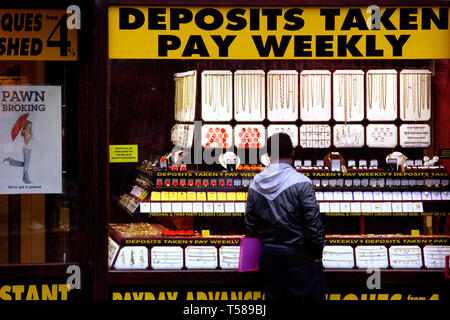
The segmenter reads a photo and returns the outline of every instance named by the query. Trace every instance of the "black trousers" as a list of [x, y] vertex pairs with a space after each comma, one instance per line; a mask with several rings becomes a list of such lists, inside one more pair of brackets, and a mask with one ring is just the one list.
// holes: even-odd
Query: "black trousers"
[[321, 262], [315, 263], [311, 255], [305, 250], [282, 245], [276, 245], [266, 244], [262, 246], [259, 263], [266, 294], [266, 300], [325, 300], [323, 267]]

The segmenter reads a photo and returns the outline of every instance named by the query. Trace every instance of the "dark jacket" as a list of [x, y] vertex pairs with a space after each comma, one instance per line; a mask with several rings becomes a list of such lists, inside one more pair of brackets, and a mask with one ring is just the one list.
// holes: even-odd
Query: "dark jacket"
[[260, 238], [263, 244], [282, 244], [305, 249], [310, 252], [314, 259], [321, 259], [325, 236], [323, 220], [315, 195], [315, 191], [310, 179], [299, 173], [289, 164], [281, 162], [267, 166], [261, 173], [256, 175], [248, 190], [247, 208], [245, 220], [248, 236]]

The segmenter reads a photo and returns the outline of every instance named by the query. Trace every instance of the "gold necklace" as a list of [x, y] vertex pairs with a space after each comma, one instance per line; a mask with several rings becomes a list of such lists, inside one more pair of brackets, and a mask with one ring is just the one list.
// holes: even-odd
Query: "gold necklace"
[[[347, 96], [345, 93], [344, 98], [343, 96], [344, 100], [344, 119], [346, 125], [347, 123]], [[344, 82], [343, 87], [344, 93], [348, 92], [347, 91], [347, 82], [345, 78], [343, 78]]]

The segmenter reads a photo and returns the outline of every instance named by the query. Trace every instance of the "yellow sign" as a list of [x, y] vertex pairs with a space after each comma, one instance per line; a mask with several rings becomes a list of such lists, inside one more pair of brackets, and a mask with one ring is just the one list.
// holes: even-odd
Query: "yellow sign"
[[109, 148], [109, 155], [110, 163], [132, 162], [138, 162], [138, 146], [136, 145], [110, 145]]
[[446, 59], [450, 59], [449, 7], [383, 7], [371, 6], [372, 9], [365, 7], [267, 7], [261, 8], [233, 7], [128, 7], [110, 6], [109, 11], [109, 58], [114, 59]]
[[237, 192], [236, 195], [236, 199], [239, 201], [245, 201], [247, 199], [246, 195], [248, 195], [244, 192]]
[[178, 192], [178, 201], [185, 201], [187, 200], [187, 196], [186, 192]]
[[170, 192], [170, 201], [178, 201], [178, 192], [172, 192], [174, 191]]
[[209, 237], [210, 235], [210, 230], [203, 230], [201, 231], [202, 237]]
[[217, 195], [217, 200], [220, 201], [225, 201], [227, 200], [227, 196], [225, 192], [218, 192]]
[[157, 191], [152, 191], [151, 194], [151, 201], [160, 201], [161, 199], [161, 193]]
[[20, 9], [16, 10], [12, 9], [0, 9], [0, 60], [17, 60], [74, 61], [78, 59], [77, 36], [77, 32], [76, 28], [68, 28], [68, 19], [70, 23], [73, 13], [69, 15], [65, 10], [58, 10]]
[[162, 191], [161, 194], [161, 201], [169, 201], [170, 199], [169, 194], [170, 193], [166, 191]]
[[227, 201], [236, 201], [236, 193], [234, 192], [227, 192]]
[[196, 193], [194, 192], [189, 192], [188, 191], [187, 196], [188, 201], [196, 201], [197, 199]]
[[216, 201], [217, 199], [217, 193], [215, 192], [209, 192], [207, 193], [208, 197], [208, 201]]
[[206, 193], [204, 192], [197, 192], [197, 201], [206, 201]]

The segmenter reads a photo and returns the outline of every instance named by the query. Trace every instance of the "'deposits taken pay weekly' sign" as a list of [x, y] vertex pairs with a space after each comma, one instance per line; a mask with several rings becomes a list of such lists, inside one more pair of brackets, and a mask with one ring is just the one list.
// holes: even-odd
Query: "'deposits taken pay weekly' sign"
[[0, 86], [0, 194], [62, 193], [62, 155], [61, 120], [61, 86]]
[[109, 58], [114, 59], [446, 59], [450, 59], [449, 7], [419, 7], [415, 6], [391, 7], [304, 7], [300, 5], [295, 7], [173, 7], [113, 6], [109, 7]]

